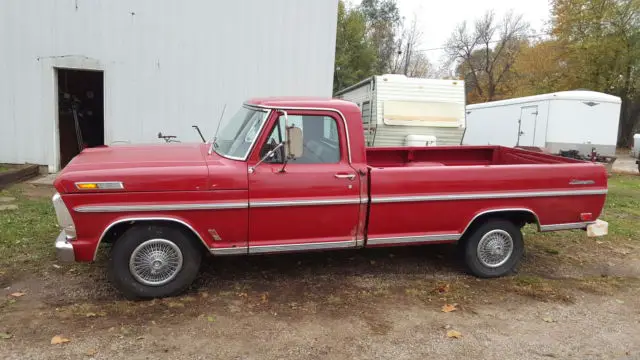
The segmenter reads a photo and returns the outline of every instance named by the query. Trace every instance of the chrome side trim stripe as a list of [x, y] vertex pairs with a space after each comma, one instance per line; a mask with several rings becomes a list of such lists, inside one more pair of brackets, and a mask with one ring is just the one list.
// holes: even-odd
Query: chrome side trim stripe
[[96, 205], [82, 206], [74, 208], [74, 211], [84, 213], [111, 212], [137, 212], [160, 211], [200, 210], [240, 209], [249, 207], [246, 202], [238, 202], [236, 203], [214, 203], [192, 204], [177, 204], [155, 205]]
[[210, 252], [214, 255], [246, 255], [248, 252], [248, 247], [231, 247], [229, 248], [210, 248]]
[[266, 207], [276, 207], [299, 206], [311, 206], [334, 205], [358, 204], [362, 203], [361, 202], [360, 198], [348, 198], [346, 199], [329, 199], [307, 200], [276, 201], [250, 201], [248, 206], [257, 208]]
[[425, 242], [446, 241], [455, 241], [460, 240], [461, 234], [445, 234], [441, 235], [421, 235], [417, 236], [395, 237], [373, 238], [369, 238], [367, 241], [367, 245], [394, 244], [398, 244], [421, 243]]
[[560, 224], [542, 225], [540, 226], [540, 230], [541, 232], [552, 231], [562, 230], [581, 229], [585, 229], [588, 225], [594, 223], [592, 222], [580, 222], [576, 223], [568, 223]]
[[546, 191], [526, 192], [516, 192], [494, 193], [475, 193], [451, 194], [433, 195], [411, 196], [383, 197], [372, 197], [372, 203], [416, 202], [439, 201], [468, 200], [491, 199], [514, 198], [551, 197], [560, 196], [602, 195], [607, 194], [607, 189], [587, 189], [583, 190]]
[[249, 247], [249, 254], [271, 253], [278, 252], [300, 251], [347, 248], [355, 248], [357, 244], [355, 240], [349, 240], [347, 241], [325, 242], [316, 243], [296, 244], [270, 245], [252, 246]]

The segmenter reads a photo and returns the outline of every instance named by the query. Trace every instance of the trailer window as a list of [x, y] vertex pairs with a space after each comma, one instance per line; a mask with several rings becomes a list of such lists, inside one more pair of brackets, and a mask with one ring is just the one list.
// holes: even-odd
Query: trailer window
[[370, 122], [371, 114], [371, 106], [369, 101], [367, 101], [362, 103], [361, 113], [363, 122], [364, 124], [368, 124]]
[[[299, 158], [289, 161], [289, 163], [336, 163], [340, 161], [340, 156], [339, 137], [337, 123], [334, 118], [326, 116], [288, 115], [288, 126], [294, 126], [301, 129], [303, 133], [303, 155]], [[260, 153], [263, 156], [280, 142], [284, 141], [285, 127], [285, 121], [283, 116], [282, 115], [272, 129], [267, 141], [263, 146]], [[279, 156], [267, 162], [276, 163], [281, 163], [283, 157]]]

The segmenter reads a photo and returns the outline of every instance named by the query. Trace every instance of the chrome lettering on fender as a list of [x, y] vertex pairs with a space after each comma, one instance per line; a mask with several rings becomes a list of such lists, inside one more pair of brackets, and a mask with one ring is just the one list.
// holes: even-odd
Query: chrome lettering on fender
[[569, 183], [569, 185], [591, 185], [595, 184], [595, 181], [593, 180], [584, 180], [572, 179]]

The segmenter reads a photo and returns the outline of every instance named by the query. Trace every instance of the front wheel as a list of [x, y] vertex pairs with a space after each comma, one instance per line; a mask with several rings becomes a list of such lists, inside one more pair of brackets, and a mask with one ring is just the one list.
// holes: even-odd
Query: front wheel
[[111, 280], [115, 286], [129, 299], [166, 297], [175, 295], [185, 290], [193, 281], [197, 275], [201, 262], [202, 254], [189, 235], [177, 228], [159, 225], [147, 225], [141, 224], [133, 227], [125, 232], [115, 243], [111, 251], [108, 267]]
[[522, 234], [519, 228], [511, 222], [504, 220], [491, 220], [476, 228], [467, 239], [464, 245], [465, 255], [465, 261], [469, 270], [473, 275], [484, 278], [500, 277], [513, 271], [519, 262], [524, 251], [524, 246]]

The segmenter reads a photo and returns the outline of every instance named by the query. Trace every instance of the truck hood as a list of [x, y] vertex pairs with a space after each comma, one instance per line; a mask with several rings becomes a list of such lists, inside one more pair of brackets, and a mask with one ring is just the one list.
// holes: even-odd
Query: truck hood
[[[76, 188], [76, 182], [122, 182], [124, 189], [111, 189], [106, 191], [112, 192], [123, 191], [129, 192], [148, 191], [194, 191], [212, 189], [242, 189], [247, 184], [237, 180], [243, 175], [246, 180], [246, 169], [242, 172], [242, 163], [222, 158], [215, 154], [207, 155], [208, 146], [204, 144], [161, 144], [159, 145], [122, 146], [102, 147], [85, 149], [70, 162], [57, 177], [54, 185], [58, 191], [68, 193], [80, 191]], [[92, 191], [99, 192], [105, 190], [82, 190], [82, 192]]]

